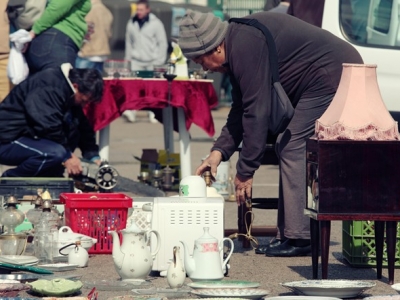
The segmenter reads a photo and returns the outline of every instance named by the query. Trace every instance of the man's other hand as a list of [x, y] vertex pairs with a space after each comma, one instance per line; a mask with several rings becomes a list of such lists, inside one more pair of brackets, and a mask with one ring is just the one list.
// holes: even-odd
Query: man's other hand
[[67, 170], [67, 173], [70, 175], [78, 175], [82, 173], [82, 168], [80, 159], [76, 156], [77, 155], [72, 154], [71, 158], [70, 158], [64, 162], [64, 165]]

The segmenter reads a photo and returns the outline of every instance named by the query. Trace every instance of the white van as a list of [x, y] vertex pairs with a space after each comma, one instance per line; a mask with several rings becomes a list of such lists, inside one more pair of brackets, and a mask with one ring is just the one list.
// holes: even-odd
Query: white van
[[322, 28], [327, 30], [350, 43], [358, 50], [366, 64], [377, 64], [377, 71], [378, 81], [382, 97], [385, 103], [387, 108], [391, 113], [394, 119], [400, 123], [400, 16], [400, 0], [325, 0], [324, 10], [322, 22]]

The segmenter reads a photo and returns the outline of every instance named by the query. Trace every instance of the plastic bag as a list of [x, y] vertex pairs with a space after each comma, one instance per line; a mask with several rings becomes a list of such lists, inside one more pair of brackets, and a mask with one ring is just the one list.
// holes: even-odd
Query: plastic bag
[[29, 69], [27, 63], [23, 54], [13, 46], [12, 46], [10, 50], [9, 61], [8, 60], [7, 70], [7, 74], [12, 83], [16, 85], [18, 84], [27, 78], [29, 74]]

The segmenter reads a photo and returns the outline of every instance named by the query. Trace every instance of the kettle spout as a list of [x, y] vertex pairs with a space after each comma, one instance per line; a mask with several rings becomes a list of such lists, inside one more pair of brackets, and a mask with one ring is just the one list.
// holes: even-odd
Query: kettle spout
[[187, 245], [182, 241], [179, 242], [183, 245], [184, 253], [184, 264], [186, 272], [190, 278], [191, 274], [193, 274], [196, 268], [195, 262], [193, 257], [189, 255], [189, 253]]
[[118, 235], [117, 231], [108, 231], [108, 235], [109, 233], [112, 237], [113, 241], [112, 251], [112, 255], [114, 262], [115, 265], [117, 269], [121, 269], [124, 259], [124, 255], [125, 255], [121, 250], [119, 235]]

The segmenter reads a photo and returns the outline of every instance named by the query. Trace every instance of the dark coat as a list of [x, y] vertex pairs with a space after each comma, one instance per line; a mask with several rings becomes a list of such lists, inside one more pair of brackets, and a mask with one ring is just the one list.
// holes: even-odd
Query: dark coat
[[83, 112], [82, 108], [74, 105], [74, 91], [61, 70], [61, 68], [50, 68], [42, 71], [28, 77], [25, 81], [14, 87], [7, 97], [0, 104], [0, 143], [9, 143], [23, 136], [38, 139], [44, 138], [53, 141], [62, 145], [69, 151], [73, 152], [76, 147], [80, 148], [84, 157], [88, 159], [98, 155], [98, 147], [95, 140], [95, 134]]
[[[212, 149], [220, 151], [226, 161], [236, 150], [242, 140], [243, 145], [237, 165], [237, 172], [242, 176], [251, 177], [260, 165], [265, 150], [268, 128], [268, 102], [271, 98], [271, 74], [269, 64], [268, 49], [264, 35], [259, 29], [244, 24], [230, 23], [225, 39], [226, 65], [230, 70], [229, 74], [232, 87], [232, 95], [233, 103], [227, 122]], [[251, 14], [250, 18], [255, 18], [269, 29], [274, 39], [278, 54], [278, 65], [281, 83], [291, 101], [295, 106], [301, 98], [309, 98], [318, 97], [335, 93], [340, 81], [343, 63], [363, 63], [362, 58], [353, 46], [330, 33], [286, 14], [267, 12]], [[302, 112], [296, 110], [297, 115]]]

